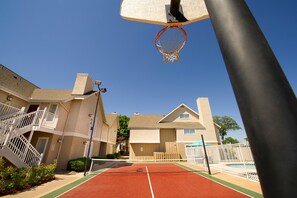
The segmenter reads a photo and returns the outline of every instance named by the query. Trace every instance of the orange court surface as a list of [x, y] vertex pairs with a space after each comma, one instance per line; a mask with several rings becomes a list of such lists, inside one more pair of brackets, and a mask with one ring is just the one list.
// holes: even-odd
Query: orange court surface
[[78, 186], [70, 190], [59, 196], [60, 197], [119, 197], [123, 198], [127, 197], [132, 198], [139, 198], [154, 197], [158, 198], [165, 197], [216, 197], [252, 197], [243, 193], [221, 184], [206, 178], [192, 171], [190, 171], [176, 164], [129, 164], [131, 165], [113, 167], [106, 170], [95, 176]]

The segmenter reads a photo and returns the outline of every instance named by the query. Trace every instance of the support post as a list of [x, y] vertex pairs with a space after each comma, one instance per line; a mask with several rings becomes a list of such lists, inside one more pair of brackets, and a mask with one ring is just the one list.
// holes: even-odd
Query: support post
[[182, 12], [182, 7], [180, 11], [180, 4], [181, 0], [171, 0], [170, 2], [170, 6], [169, 8], [166, 4], [166, 7], [168, 23], [173, 22], [184, 22], [188, 21], [184, 16]]
[[297, 197], [297, 190], [296, 192], [297, 181], [295, 177], [297, 173], [297, 104], [296, 97], [269, 45], [244, 0], [205, 0], [205, 2], [227, 69], [235, 95], [254, 158], [264, 197]]
[[[88, 159], [90, 155], [91, 146], [93, 137], [94, 129], [96, 121], [96, 118], [98, 106], [100, 94], [100, 90], [98, 85], [98, 91], [97, 95], [96, 104], [94, 115], [93, 121], [91, 129], [91, 133], [90, 135], [88, 149], [86, 158], [85, 163], [84, 172], [84, 176], [88, 175], [87, 174], [88, 160]], [[101, 137], [100, 138], [101, 140]]]
[[206, 162], [208, 170], [209, 175], [211, 175], [211, 172], [208, 159], [207, 152], [205, 146], [204, 138], [202, 134], [201, 135], [203, 146], [204, 151], [205, 155]]

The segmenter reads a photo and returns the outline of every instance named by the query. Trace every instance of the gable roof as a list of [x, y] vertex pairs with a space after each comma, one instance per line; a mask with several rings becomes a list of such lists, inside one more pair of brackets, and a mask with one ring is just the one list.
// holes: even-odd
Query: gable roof
[[198, 116], [199, 119], [199, 114], [183, 103], [181, 104], [165, 116], [158, 122], [161, 123], [163, 121], [172, 114], [180, 108], [183, 107], [187, 109], [194, 114]]
[[159, 121], [163, 119], [165, 117], [164, 115], [156, 114], [147, 114], [145, 115], [132, 115], [130, 119], [128, 127], [131, 128], [135, 129], [140, 128], [152, 129], [165, 128], [205, 128], [201, 123], [197, 122], [174, 122], [160, 123]]
[[106, 120], [106, 121], [110, 127], [116, 120], [117, 122], [118, 128], [119, 126], [118, 115], [116, 114], [105, 114]]
[[17, 96], [23, 99], [28, 100], [28, 99], [36, 88], [40, 88], [19, 75], [12, 71], [6, 67], [4, 65], [0, 64], [0, 87], [7, 92]]
[[63, 101], [68, 100], [73, 98], [71, 94], [72, 90], [57, 90], [39, 89], [35, 89], [32, 94], [30, 98], [30, 99], [34, 101], [34, 100], [43, 101]]

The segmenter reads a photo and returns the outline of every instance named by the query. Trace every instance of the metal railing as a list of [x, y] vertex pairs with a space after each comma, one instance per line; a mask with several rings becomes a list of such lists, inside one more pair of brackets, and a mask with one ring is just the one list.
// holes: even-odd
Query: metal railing
[[11, 118], [15, 117], [24, 113], [24, 108], [20, 109], [5, 104], [0, 102], [0, 121], [1, 121]]
[[[211, 169], [214, 169], [218, 171], [240, 176], [255, 181], [259, 181], [258, 178], [252, 154], [249, 145], [243, 144], [229, 144], [225, 145], [218, 145], [206, 146], [206, 149]], [[187, 161], [192, 164], [196, 164], [206, 167], [206, 162], [203, 147], [186, 147]]]

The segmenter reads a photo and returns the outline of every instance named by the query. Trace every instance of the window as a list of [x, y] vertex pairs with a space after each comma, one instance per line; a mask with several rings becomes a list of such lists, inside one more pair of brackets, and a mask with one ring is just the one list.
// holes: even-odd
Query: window
[[180, 119], [189, 119], [189, 114], [180, 114], [179, 118], [180, 116]]
[[48, 111], [48, 115], [47, 116], [46, 121], [53, 121], [54, 119], [57, 108], [57, 104], [51, 104]]
[[46, 137], [39, 137], [36, 145], [36, 150], [41, 154], [45, 152], [48, 141], [48, 138]]
[[195, 129], [184, 129], [184, 134], [187, 135], [195, 134]]

